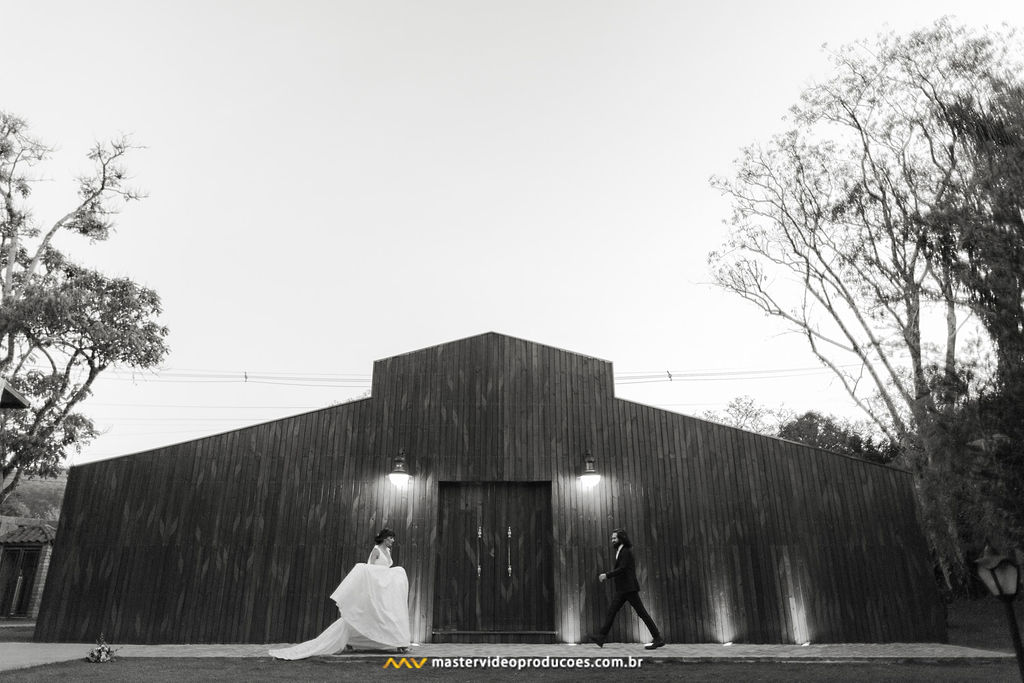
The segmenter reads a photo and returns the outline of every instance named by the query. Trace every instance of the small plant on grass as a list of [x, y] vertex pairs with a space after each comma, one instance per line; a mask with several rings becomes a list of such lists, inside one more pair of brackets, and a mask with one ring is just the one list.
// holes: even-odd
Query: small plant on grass
[[92, 663], [103, 663], [113, 661], [116, 650], [106, 643], [102, 633], [97, 642], [97, 646], [91, 650], [87, 655], [86, 660]]

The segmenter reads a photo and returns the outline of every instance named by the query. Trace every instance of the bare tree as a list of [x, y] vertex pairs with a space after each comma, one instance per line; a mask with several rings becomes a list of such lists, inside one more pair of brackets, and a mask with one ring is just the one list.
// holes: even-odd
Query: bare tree
[[[960, 447], [950, 421], [968, 393], [974, 367], [961, 349], [965, 325], [970, 325], [965, 296], [955, 276], [958, 248], [936, 249], [929, 218], [948, 204], [949, 195], [961, 191], [974, 169], [962, 136], [947, 112], [967, 95], [982, 102], [1018, 79], [1021, 48], [1010, 31], [978, 34], [941, 19], [933, 27], [904, 36], [889, 34], [833, 52], [833, 77], [806, 90], [792, 113], [792, 127], [765, 145], [745, 148], [732, 179], [713, 178], [713, 184], [731, 198], [733, 209], [729, 242], [709, 258], [718, 285], [757, 305], [764, 313], [782, 319], [805, 338], [813, 354], [834, 373], [840, 384], [886, 438], [904, 446], [904, 465], [916, 470], [920, 482], [947, 472]], [[933, 547], [962, 567], [957, 531], [948, 510], [937, 517], [949, 521], [941, 539], [932, 527]]]
[[705, 419], [752, 432], [769, 435], [777, 435], [782, 425], [793, 419], [794, 413], [781, 406], [774, 410], [758, 403], [754, 398], [745, 395], [732, 398], [722, 411], [706, 411], [701, 415]]

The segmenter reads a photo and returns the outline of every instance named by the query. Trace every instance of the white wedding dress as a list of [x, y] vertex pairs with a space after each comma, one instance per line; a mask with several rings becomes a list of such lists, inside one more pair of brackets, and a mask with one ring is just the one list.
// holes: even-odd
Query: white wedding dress
[[356, 564], [330, 597], [337, 603], [341, 616], [316, 638], [287, 648], [270, 650], [269, 655], [280, 659], [295, 660], [320, 655], [330, 655], [344, 650], [347, 645], [360, 649], [392, 649], [409, 647], [411, 643], [407, 601], [408, 597], [408, 580], [404, 568], [393, 567], [389, 549], [377, 546], [380, 551], [375, 559], [372, 551], [369, 562]]

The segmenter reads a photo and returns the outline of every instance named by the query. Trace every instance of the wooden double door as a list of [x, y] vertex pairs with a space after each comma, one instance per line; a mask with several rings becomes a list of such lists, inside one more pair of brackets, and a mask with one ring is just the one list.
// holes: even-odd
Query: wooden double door
[[433, 642], [555, 642], [551, 495], [550, 482], [509, 483], [504, 482], [462, 483], [442, 482], [440, 486], [433, 633]]

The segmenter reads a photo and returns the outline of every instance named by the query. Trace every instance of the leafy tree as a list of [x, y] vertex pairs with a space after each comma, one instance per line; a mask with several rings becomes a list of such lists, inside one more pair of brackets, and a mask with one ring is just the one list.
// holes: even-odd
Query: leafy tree
[[703, 418], [749, 431], [782, 438], [838, 453], [881, 463], [891, 463], [899, 453], [899, 446], [878, 435], [868, 423], [857, 423], [812, 411], [798, 415], [786, 408], [770, 409], [749, 396], [740, 396], [730, 400], [723, 412], [706, 411], [702, 414]]
[[53, 223], [41, 225], [26, 205], [37, 181], [36, 169], [50, 158], [51, 149], [29, 135], [25, 121], [0, 111], [0, 375], [31, 400], [31, 409], [0, 412], [0, 467], [3, 484], [0, 490], [1, 504], [25, 475], [54, 476], [67, 456], [96, 435], [92, 420], [75, 409], [86, 399], [97, 376], [113, 364], [143, 369], [157, 365], [166, 355], [166, 329], [157, 323], [161, 303], [156, 293], [126, 278], [112, 278], [73, 262], [54, 245], [59, 235], [71, 233], [95, 242], [110, 237], [114, 217], [124, 202], [139, 199], [141, 194], [127, 187], [123, 159], [133, 148], [126, 139], [95, 145], [88, 155], [94, 170], [78, 179], [78, 199], [71, 208]]
[[1024, 541], [1024, 348], [1024, 86], [1013, 82], [987, 100], [968, 95], [953, 103], [944, 113], [952, 129], [961, 137], [966, 154], [971, 158], [971, 172], [960, 178], [960, 191], [948, 194], [940, 208], [927, 217], [935, 237], [930, 246], [937, 250], [947, 249], [956, 253], [954, 272], [967, 295], [968, 302], [994, 342], [996, 371], [991, 386], [979, 398], [974, 418], [977, 435], [974, 473], [979, 476], [988, 501], [995, 501], [991, 513], [1004, 512], [995, 529], [1011, 529], [1008, 538], [997, 539], [1004, 547]]
[[54, 520], [59, 519], [67, 478], [62, 476], [55, 479], [44, 479], [29, 477], [23, 477], [18, 487], [0, 506], [0, 515]]
[[947, 193], [936, 210], [923, 217], [932, 236], [927, 246], [937, 251], [950, 253], [954, 274], [961, 284], [970, 305], [996, 346], [996, 384], [999, 391], [1017, 391], [1024, 382], [1024, 84], [1010, 83], [986, 101], [968, 93], [950, 104], [943, 114], [970, 161], [968, 174], [961, 176], [956, 192]]
[[776, 435], [780, 437], [837, 453], [884, 464], [891, 462], [899, 455], [898, 445], [872, 434], [870, 429], [864, 425], [859, 425], [814, 411], [809, 411], [780, 425]]
[[972, 532], [964, 527], [964, 496], [943, 495], [938, 486], [953, 473], [964, 473], [971, 433], [964, 421], [982, 378], [964, 348], [963, 330], [973, 309], [984, 322], [991, 309], [1013, 304], [1012, 298], [972, 296], [964, 275], [973, 259], [983, 277], [989, 277], [995, 261], [984, 262], [983, 252], [1000, 250], [994, 240], [979, 248], [980, 233], [951, 229], [951, 225], [1008, 225], [990, 219], [1008, 214], [999, 198], [996, 170], [1005, 159], [965, 133], [984, 111], [1003, 122], [1018, 121], [1015, 105], [1004, 97], [1020, 87], [1021, 46], [1009, 30], [981, 34], [940, 19], [933, 27], [903, 36], [892, 33], [833, 52], [833, 76], [808, 88], [792, 111], [792, 127], [765, 144], [744, 149], [733, 178], [712, 180], [732, 201], [732, 231], [726, 247], [710, 256], [717, 284], [790, 324], [890, 443], [901, 446], [900, 464], [915, 471], [926, 533], [949, 585], [967, 571], [962, 540]]

